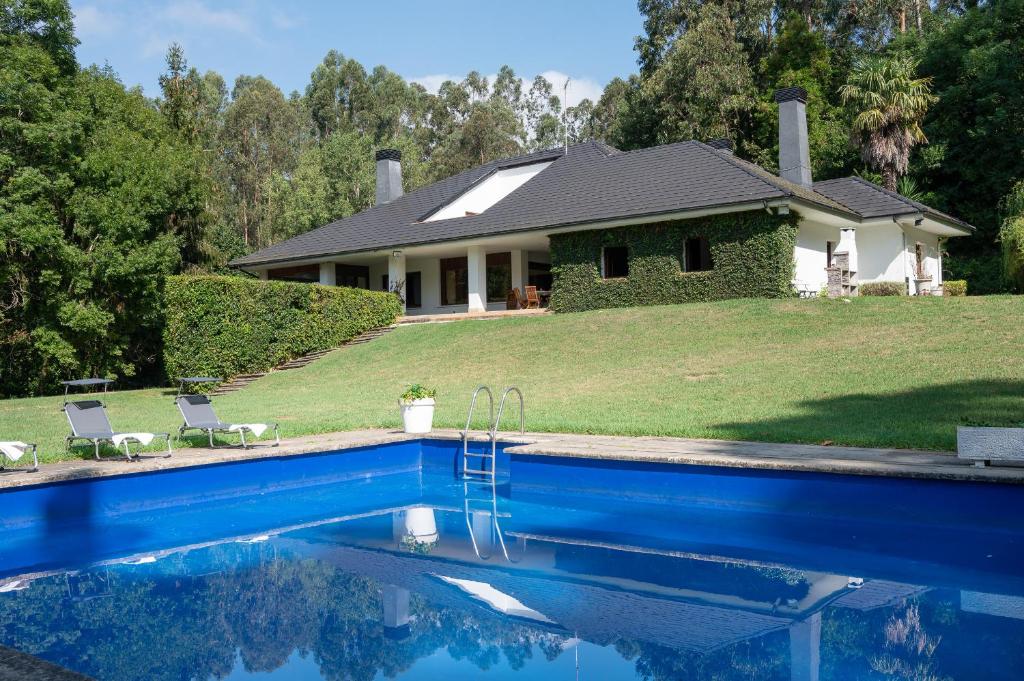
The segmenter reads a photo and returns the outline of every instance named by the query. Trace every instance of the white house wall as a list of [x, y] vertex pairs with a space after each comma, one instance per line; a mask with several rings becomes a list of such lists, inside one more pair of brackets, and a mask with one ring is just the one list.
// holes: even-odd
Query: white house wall
[[817, 292], [827, 284], [827, 242], [838, 243], [840, 238], [840, 228], [827, 226], [802, 220], [798, 229], [796, 246], [794, 256], [795, 261], [794, 282], [799, 290], [805, 290]]
[[860, 283], [880, 281], [904, 282], [909, 270], [905, 270], [903, 262], [904, 245], [902, 228], [896, 222], [882, 225], [873, 225], [856, 228], [856, 238], [859, 260], [858, 265], [859, 269], [858, 274]]

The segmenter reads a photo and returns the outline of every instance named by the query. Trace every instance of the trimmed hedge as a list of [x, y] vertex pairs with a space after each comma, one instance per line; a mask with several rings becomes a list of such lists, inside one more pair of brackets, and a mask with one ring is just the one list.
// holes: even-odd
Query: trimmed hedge
[[[785, 216], [770, 215], [764, 212], [742, 213], [603, 230], [593, 230], [550, 236], [553, 280], [551, 307], [557, 312], [754, 297], [781, 298], [790, 296], [798, 218], [795, 213]], [[704, 236], [709, 242], [713, 266], [710, 271], [682, 272], [685, 240]], [[603, 246], [627, 246], [629, 250], [629, 277], [621, 279], [603, 279], [600, 273]]]
[[879, 281], [866, 283], [859, 285], [859, 293], [863, 296], [902, 296], [907, 295], [907, 287], [905, 282], [895, 281]]
[[968, 287], [968, 282], [964, 280], [953, 280], [943, 282], [943, 293], [945, 296], [956, 297], [966, 296]]
[[240, 374], [266, 371], [288, 360], [311, 352], [335, 347], [371, 329], [392, 324], [401, 312], [400, 302], [393, 294], [340, 287], [329, 287], [312, 284], [255, 280], [238, 277], [181, 275], [167, 278], [165, 297], [164, 362], [168, 376], [209, 375], [229, 378]]

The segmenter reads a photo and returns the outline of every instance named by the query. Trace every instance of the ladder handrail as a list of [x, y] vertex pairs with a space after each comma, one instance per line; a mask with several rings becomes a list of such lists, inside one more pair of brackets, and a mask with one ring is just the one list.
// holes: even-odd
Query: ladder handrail
[[493, 446], [496, 440], [501, 417], [504, 409], [505, 403], [509, 393], [513, 392], [518, 396], [520, 404], [520, 434], [525, 434], [525, 407], [523, 394], [516, 386], [510, 386], [505, 389], [500, 400], [497, 417], [494, 421], [489, 435]]
[[467, 419], [465, 428], [461, 433], [464, 443], [467, 441], [470, 430], [470, 426], [473, 413], [479, 393], [482, 391], [486, 391], [489, 401], [489, 429], [494, 417], [494, 402], [493, 395], [489, 388], [484, 385], [480, 385], [474, 391], [471, 399], [471, 403], [467, 415]]

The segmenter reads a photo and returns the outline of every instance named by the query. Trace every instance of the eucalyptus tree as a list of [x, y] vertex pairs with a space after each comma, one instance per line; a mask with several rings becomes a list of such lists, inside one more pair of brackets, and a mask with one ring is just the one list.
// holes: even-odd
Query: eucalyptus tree
[[891, 57], [876, 57], [866, 58], [857, 63], [840, 92], [844, 102], [853, 107], [856, 113], [851, 130], [851, 140], [860, 148], [862, 161], [882, 174], [885, 189], [896, 191], [899, 178], [907, 172], [911, 152], [915, 146], [928, 142], [920, 124], [930, 105], [938, 99], [931, 93], [931, 78], [917, 76], [918, 61], [907, 55], [898, 55]]

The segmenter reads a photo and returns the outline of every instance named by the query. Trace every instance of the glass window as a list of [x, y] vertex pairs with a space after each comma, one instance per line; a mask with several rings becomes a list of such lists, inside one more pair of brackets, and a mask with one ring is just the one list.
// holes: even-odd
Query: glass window
[[407, 272], [406, 285], [406, 306], [409, 308], [420, 308], [422, 304], [421, 301], [421, 272]]
[[607, 279], [628, 277], [629, 273], [628, 248], [624, 246], [615, 246], [603, 248], [603, 277]]
[[695, 237], [686, 240], [685, 245], [684, 271], [689, 272], [704, 271], [711, 270], [713, 266], [709, 242], [705, 237]]
[[468, 304], [468, 265], [466, 257], [440, 259], [441, 295], [441, 304], [445, 306], [464, 304]]
[[505, 302], [511, 289], [511, 255], [508, 251], [503, 253], [491, 253], [486, 255], [486, 270], [487, 302]]
[[313, 283], [319, 282], [319, 265], [313, 264], [274, 269], [268, 270], [268, 280], [274, 280]]
[[551, 272], [551, 265], [547, 263], [528, 261], [528, 270], [527, 285], [535, 286], [542, 291], [550, 291], [553, 283], [553, 278]]
[[364, 266], [341, 264], [337, 264], [335, 267], [336, 285], [340, 286], [365, 289], [369, 289], [369, 266]]

